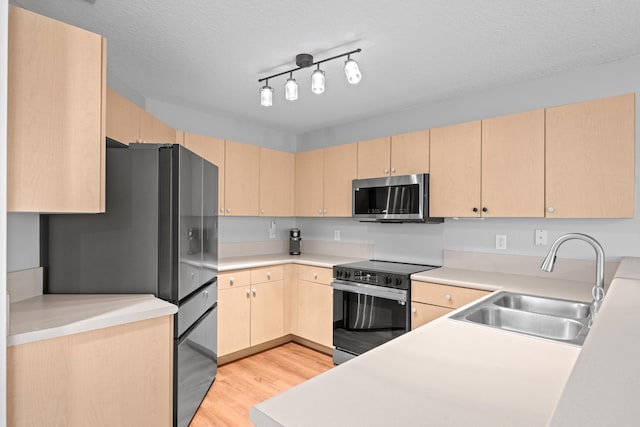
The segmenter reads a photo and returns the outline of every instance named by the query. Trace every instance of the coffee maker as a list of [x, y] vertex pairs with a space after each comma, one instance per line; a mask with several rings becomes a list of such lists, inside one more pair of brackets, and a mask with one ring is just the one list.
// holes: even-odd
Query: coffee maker
[[301, 255], [301, 239], [300, 230], [296, 228], [292, 228], [294, 229], [290, 229], [290, 234], [289, 255]]

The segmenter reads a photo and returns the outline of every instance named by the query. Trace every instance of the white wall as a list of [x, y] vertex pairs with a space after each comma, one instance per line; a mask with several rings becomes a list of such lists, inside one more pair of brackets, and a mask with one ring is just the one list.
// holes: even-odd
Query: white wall
[[39, 232], [40, 228], [39, 221], [39, 214], [35, 213], [9, 213], [7, 217], [7, 245], [9, 249], [7, 253], [7, 271], [10, 272], [33, 268], [40, 266], [39, 240]]
[[204, 135], [266, 147], [279, 150], [292, 152], [296, 152], [296, 136], [291, 133], [270, 128], [256, 124], [249, 123], [245, 120], [225, 115], [221, 113], [200, 111], [188, 107], [175, 105], [147, 98], [146, 103], [146, 110], [178, 130], [185, 130], [189, 132]]
[[[431, 260], [444, 249], [544, 256], [549, 247], [534, 246], [534, 229], [539, 228], [548, 230], [550, 240], [566, 232], [583, 232], [591, 235], [602, 243], [608, 259], [614, 260], [626, 255], [640, 256], [640, 117], [640, 109], [636, 108], [636, 219], [565, 220], [559, 219], [524, 219], [448, 220], [442, 225], [412, 225], [360, 224], [347, 220], [301, 219], [297, 221], [303, 235], [318, 240], [333, 240], [333, 230], [340, 228], [343, 240], [374, 243], [377, 258], [408, 259], [414, 261]], [[312, 132], [300, 136], [298, 142], [299, 151], [457, 123], [632, 92], [640, 93], [640, 57], [587, 69], [573, 71], [534, 81], [480, 92], [459, 98], [446, 100], [413, 110], [402, 111], [349, 124]], [[569, 242], [560, 250], [559, 257], [591, 259], [594, 251], [588, 246], [579, 242]], [[495, 249], [495, 234], [507, 234], [508, 250], [501, 251]]]

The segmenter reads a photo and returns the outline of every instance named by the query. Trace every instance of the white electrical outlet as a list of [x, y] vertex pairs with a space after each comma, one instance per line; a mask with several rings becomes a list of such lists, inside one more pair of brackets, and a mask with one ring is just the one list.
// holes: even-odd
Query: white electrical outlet
[[496, 235], [495, 238], [495, 245], [496, 249], [503, 250], [507, 249], [507, 236], [505, 235]]
[[341, 234], [340, 230], [334, 230], [334, 240], [336, 241], [340, 241], [341, 239]]
[[270, 239], [275, 239], [276, 237], [276, 224], [275, 220], [272, 220], [270, 224], [269, 233]]
[[548, 245], [548, 235], [547, 230], [540, 229], [536, 229], [535, 231], [535, 235], [534, 242], [535, 240], [535, 245], [540, 245], [544, 246]]

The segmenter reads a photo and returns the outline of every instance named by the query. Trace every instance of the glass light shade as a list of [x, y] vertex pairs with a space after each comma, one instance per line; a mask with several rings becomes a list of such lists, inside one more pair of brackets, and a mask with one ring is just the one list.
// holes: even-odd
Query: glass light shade
[[345, 62], [344, 69], [347, 79], [350, 84], [358, 84], [361, 79], [361, 75], [358, 64], [354, 59], [349, 59]]
[[286, 81], [285, 86], [285, 96], [286, 100], [291, 101], [297, 100], [298, 98], [298, 86], [296, 80], [291, 77]]
[[311, 89], [313, 93], [318, 94], [322, 94], [325, 89], [325, 72], [319, 69], [316, 69], [311, 76]]
[[267, 107], [272, 106], [273, 94], [273, 88], [267, 85], [266, 85], [261, 88], [261, 105]]

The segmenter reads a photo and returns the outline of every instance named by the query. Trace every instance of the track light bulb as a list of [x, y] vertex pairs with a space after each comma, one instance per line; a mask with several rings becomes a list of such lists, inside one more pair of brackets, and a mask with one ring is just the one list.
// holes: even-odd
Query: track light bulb
[[269, 86], [268, 85], [268, 80], [265, 85], [261, 89], [261, 105], [267, 107], [268, 107], [272, 106], [273, 94], [273, 88]]
[[345, 63], [344, 68], [345, 74], [349, 83], [352, 84], [358, 84], [361, 79], [361, 73], [359, 69], [358, 63], [354, 60], [349, 58]]
[[290, 78], [286, 80], [285, 87], [285, 96], [286, 100], [290, 101], [294, 101], [298, 99], [298, 87], [297, 83], [295, 79], [293, 79], [292, 74], [290, 74]]
[[318, 94], [322, 94], [325, 90], [325, 75], [324, 71], [320, 70], [319, 66], [318, 64], [318, 68], [312, 73], [311, 78], [311, 89], [313, 93]]

